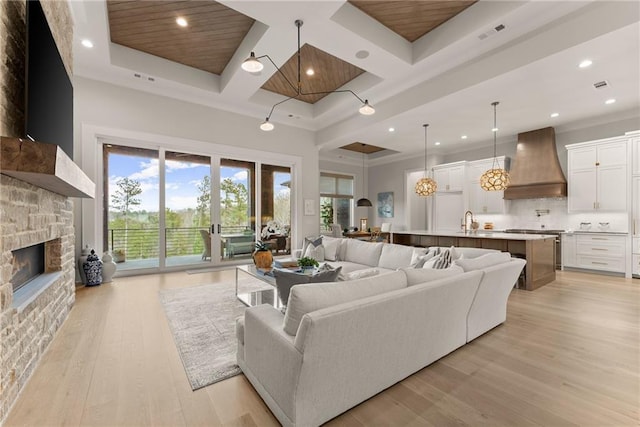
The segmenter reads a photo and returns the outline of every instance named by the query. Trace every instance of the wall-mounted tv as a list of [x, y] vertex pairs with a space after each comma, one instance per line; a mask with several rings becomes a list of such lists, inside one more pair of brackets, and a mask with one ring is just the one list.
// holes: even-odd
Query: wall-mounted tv
[[73, 159], [73, 88], [39, 0], [28, 0], [26, 17], [27, 27], [27, 43], [25, 88], [26, 94], [25, 128], [27, 136], [37, 141], [59, 145], [69, 157]]

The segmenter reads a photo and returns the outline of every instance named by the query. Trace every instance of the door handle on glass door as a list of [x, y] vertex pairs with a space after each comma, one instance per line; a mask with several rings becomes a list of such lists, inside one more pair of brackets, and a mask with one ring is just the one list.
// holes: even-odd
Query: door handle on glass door
[[221, 226], [219, 223], [217, 226], [218, 230], [218, 234], [221, 234]]

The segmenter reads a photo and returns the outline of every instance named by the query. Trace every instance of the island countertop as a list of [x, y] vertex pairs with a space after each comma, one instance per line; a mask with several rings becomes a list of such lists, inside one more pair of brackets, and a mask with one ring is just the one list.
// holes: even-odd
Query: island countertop
[[519, 240], [523, 241], [536, 240], [542, 240], [550, 238], [556, 238], [556, 235], [534, 234], [506, 233], [504, 232], [494, 232], [487, 230], [479, 230], [476, 232], [446, 232], [438, 231], [416, 230], [408, 230], [395, 232], [392, 234], [403, 234], [419, 236], [433, 236], [446, 237], [469, 238], [487, 239], [508, 240]]

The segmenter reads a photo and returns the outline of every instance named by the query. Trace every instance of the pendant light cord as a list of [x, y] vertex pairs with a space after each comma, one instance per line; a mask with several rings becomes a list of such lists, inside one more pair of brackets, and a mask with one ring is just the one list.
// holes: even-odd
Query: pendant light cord
[[497, 129], [496, 108], [499, 103], [497, 101], [492, 103], [492, 104], [494, 108], [494, 124], [493, 128], [494, 150], [494, 158], [493, 162], [492, 169], [496, 169], [496, 165], [500, 166], [497, 162]]
[[424, 136], [425, 144], [425, 150], [424, 169], [424, 176], [426, 179], [427, 175], [427, 127], [430, 125], [426, 124], [423, 124], [425, 137]]

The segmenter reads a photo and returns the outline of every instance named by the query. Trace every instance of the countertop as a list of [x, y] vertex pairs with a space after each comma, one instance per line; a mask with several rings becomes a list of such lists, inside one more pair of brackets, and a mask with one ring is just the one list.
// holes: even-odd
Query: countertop
[[611, 231], [597, 230], [567, 230], [561, 233], [562, 234], [602, 234], [623, 235], [627, 235], [630, 233], [626, 232]]
[[479, 230], [476, 232], [444, 232], [421, 230], [409, 230], [403, 231], [394, 232], [394, 234], [403, 234], [416, 235], [433, 236], [454, 237], [477, 238], [503, 240], [520, 240], [524, 241], [535, 240], [541, 240], [551, 238], [556, 238], [556, 235], [532, 234], [507, 233], [487, 230]]

